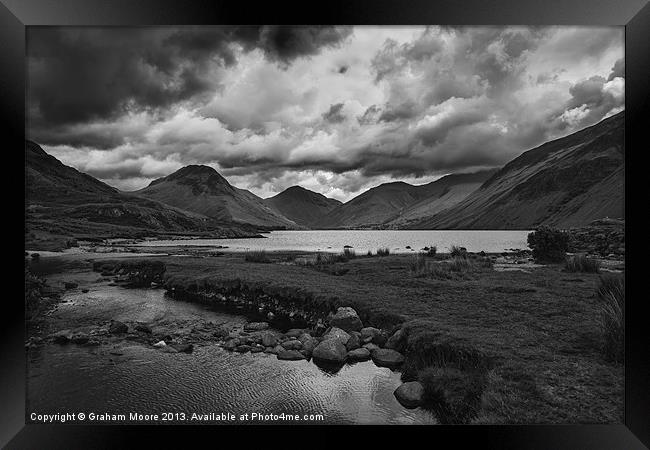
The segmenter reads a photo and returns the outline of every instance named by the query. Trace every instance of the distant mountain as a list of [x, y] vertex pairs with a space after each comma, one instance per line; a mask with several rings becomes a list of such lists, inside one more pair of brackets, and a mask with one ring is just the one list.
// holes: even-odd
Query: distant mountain
[[152, 181], [149, 186], [132, 194], [155, 200], [209, 217], [226, 222], [246, 224], [271, 228], [286, 228], [290, 229], [299, 228], [297, 224], [269, 206], [260, 198], [248, 191], [234, 187], [214, 169], [208, 166], [200, 165], [191, 165], [182, 168], [168, 176]]
[[400, 228], [410, 223], [449, 207], [459, 202], [482, 184], [495, 171], [484, 171], [471, 174], [457, 174], [445, 176], [433, 182], [423, 185], [413, 185], [403, 182], [386, 183], [370, 189], [335, 209], [331, 211], [323, 221], [322, 226], [326, 228], [359, 228], [364, 227], [387, 228]]
[[544, 144], [521, 155], [506, 165], [460, 203], [428, 218], [411, 225], [414, 229], [526, 229], [540, 225], [549, 225], [565, 228], [583, 226], [595, 220], [606, 217], [624, 218], [624, 112], [621, 112], [594, 125], [562, 138]]
[[340, 201], [329, 198], [319, 193], [314, 192], [299, 186], [293, 186], [272, 197], [265, 199], [265, 203], [296, 223], [307, 227], [316, 228], [322, 223], [325, 215], [338, 206], [342, 204]]
[[233, 237], [257, 235], [254, 228], [248, 228], [220, 222], [199, 214], [189, 212], [165, 205], [155, 201], [126, 194], [92, 177], [62, 163], [54, 157], [48, 154], [36, 143], [27, 140], [25, 152], [25, 202], [28, 237], [32, 238], [37, 234], [76, 236], [122, 236], [149, 235], [161, 232], [168, 233], [207, 233], [211, 236], [220, 237]]

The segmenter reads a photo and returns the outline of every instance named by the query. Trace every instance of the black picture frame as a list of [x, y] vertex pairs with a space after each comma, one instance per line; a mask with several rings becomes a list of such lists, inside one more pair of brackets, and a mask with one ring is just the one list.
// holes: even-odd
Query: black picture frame
[[[474, 448], [641, 449], [650, 446], [650, 343], [643, 308], [647, 295], [640, 289], [645, 249], [642, 232], [630, 224], [638, 223], [647, 208], [643, 171], [648, 169], [639, 163], [648, 149], [647, 114], [650, 104], [650, 5], [647, 0], [482, 0], [410, 1], [379, 0], [353, 1], [336, 0], [320, 3], [288, 1], [255, 4], [233, 1], [125, 0], [0, 0], [0, 120], [3, 130], [4, 155], [12, 156], [11, 168], [22, 161], [25, 135], [25, 27], [35, 25], [91, 25], [95, 26], [213, 24], [369, 24], [415, 25], [438, 24], [489, 25], [625, 25], [626, 95], [626, 200], [627, 298], [625, 380], [625, 419], [622, 425], [441, 426], [396, 430], [441, 447], [469, 445]], [[14, 292], [5, 292], [0, 332], [0, 445], [9, 448], [117, 448], [138, 442], [155, 443], [167, 447], [205, 433], [214, 434], [214, 426], [153, 426], [25, 425], [25, 387], [24, 310], [18, 281]], [[7, 237], [19, 232], [18, 216], [24, 209], [16, 191], [17, 169], [4, 167], [5, 196], [16, 201]], [[225, 445], [222, 429], [210, 438], [213, 444]], [[267, 430], [258, 437], [274, 440], [277, 431]], [[21, 279], [19, 264], [15, 264], [16, 276], [7, 275], [9, 282]], [[240, 438], [247, 442], [249, 433], [239, 428]], [[316, 441], [323, 431], [314, 431], [310, 439]], [[641, 193], [639, 203], [634, 201], [635, 192]]]

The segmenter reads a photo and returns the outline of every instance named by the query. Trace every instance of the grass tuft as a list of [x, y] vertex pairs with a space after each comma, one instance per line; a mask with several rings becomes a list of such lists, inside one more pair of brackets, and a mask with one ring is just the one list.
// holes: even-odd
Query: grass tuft
[[610, 275], [601, 277], [596, 293], [601, 309], [601, 327], [603, 332], [604, 338], [603, 350], [605, 357], [609, 360], [622, 363], [624, 359], [624, 326], [625, 304], [625, 280], [623, 275]]
[[452, 245], [450, 248], [450, 255], [455, 258], [463, 258], [467, 257], [467, 251], [465, 247], [461, 247], [457, 245]]
[[600, 269], [600, 261], [595, 258], [590, 258], [583, 254], [580, 254], [569, 257], [567, 257], [565, 261], [565, 270], [569, 272], [594, 273], [598, 273]]
[[390, 255], [390, 251], [389, 248], [386, 247], [377, 249], [376, 255], [381, 257], [388, 256]]

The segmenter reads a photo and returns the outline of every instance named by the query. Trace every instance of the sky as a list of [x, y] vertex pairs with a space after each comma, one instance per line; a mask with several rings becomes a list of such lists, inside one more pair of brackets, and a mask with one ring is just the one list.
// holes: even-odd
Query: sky
[[296, 184], [344, 202], [374, 186], [394, 180], [423, 185], [449, 173], [464, 173], [502, 166], [525, 151], [595, 123], [624, 109], [624, 29], [620, 27], [386, 27], [187, 26], [157, 28], [27, 27], [27, 136], [59, 160], [122, 190], [136, 190], [191, 163], [212, 166], [236, 186], [266, 198]]

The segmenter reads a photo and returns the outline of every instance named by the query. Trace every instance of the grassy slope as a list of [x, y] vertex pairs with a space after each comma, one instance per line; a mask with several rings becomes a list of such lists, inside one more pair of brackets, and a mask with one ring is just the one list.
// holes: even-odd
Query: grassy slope
[[494, 358], [495, 364], [485, 396], [486, 402], [478, 420], [493, 423], [621, 422], [623, 410], [623, 368], [604, 361], [599, 351], [601, 339], [594, 293], [598, 276], [593, 274], [567, 274], [552, 266], [535, 270], [531, 273], [490, 271], [455, 280], [438, 280], [412, 277], [408, 269], [409, 256], [392, 256], [384, 258], [359, 258], [344, 264], [350, 271], [342, 276], [327, 275], [310, 268], [289, 265], [248, 263], [241, 254], [215, 258], [167, 258], [167, 274], [174, 283], [190, 283], [199, 280], [215, 284], [237, 280], [253, 285], [266, 287], [269, 292], [293, 290], [333, 299], [335, 304], [355, 306], [367, 325], [388, 326], [400, 320], [411, 321], [414, 328], [429, 329], [468, 343]]

